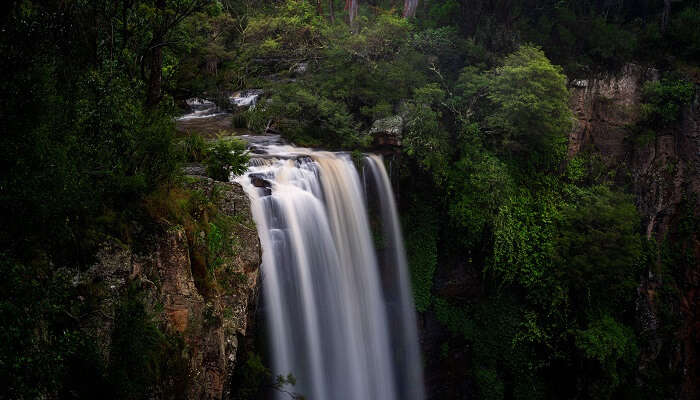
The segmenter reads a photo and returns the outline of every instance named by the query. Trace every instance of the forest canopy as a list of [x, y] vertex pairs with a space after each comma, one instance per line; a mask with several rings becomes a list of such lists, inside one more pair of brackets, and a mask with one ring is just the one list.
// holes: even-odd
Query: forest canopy
[[[0, 241], [4, 279], [0, 287], [0, 382], [0, 398], [89, 398], [97, 393], [113, 393], [114, 398], [140, 398], [166, 389], [153, 384], [177, 377], [177, 362], [166, 355], [183, 347], [182, 341], [160, 331], [133, 292], [120, 308], [119, 332], [139, 332], [142, 342], [115, 341], [126, 356], [101, 365], [92, 341], [71, 316], [82, 309], [64, 268], [89, 269], [99, 245], [112, 238], [129, 245], [145, 237], [157, 222], [147, 205], [166, 203], [183, 179], [182, 166], [186, 161], [208, 162], [211, 176], [224, 181], [248, 162], [241, 141], [211, 144], [175, 131], [175, 117], [184, 112], [186, 98], [201, 97], [223, 104], [235, 90], [261, 89], [257, 105], [245, 111], [233, 110], [235, 129], [258, 135], [272, 128], [287, 140], [302, 146], [361, 152], [377, 150], [371, 131], [377, 120], [401, 120], [403, 132], [396, 176], [417, 310], [443, 328], [441, 363], [460, 362], [455, 381], [469, 382], [470, 394], [482, 399], [669, 398], [677, 395], [681, 372], [662, 357], [642, 371], [637, 365], [647, 338], [636, 321], [637, 286], [649, 268], [660, 265], [667, 283], [658, 298], [670, 326], [675, 269], [695, 263], [683, 246], [646, 238], [627, 176], [590, 149], [567, 155], [567, 139], [575, 122], [570, 106], [570, 81], [618, 71], [629, 62], [655, 68], [661, 78], [643, 85], [640, 123], [629, 130], [647, 138], [674, 127], [697, 92], [700, 73], [700, 5], [697, 1], [411, 0], [264, 0], [141, 0], [119, 1], [57, 0], [41, 1], [17, 0], [6, 3], [0, 21], [0, 125], [2, 129], [0, 175]], [[437, 289], [437, 280], [463, 268], [473, 272], [477, 294], [467, 300]], [[696, 228], [697, 220], [690, 211], [686, 222]], [[96, 376], [75, 380], [85, 370]], [[662, 332], [672, 343], [674, 331]]]

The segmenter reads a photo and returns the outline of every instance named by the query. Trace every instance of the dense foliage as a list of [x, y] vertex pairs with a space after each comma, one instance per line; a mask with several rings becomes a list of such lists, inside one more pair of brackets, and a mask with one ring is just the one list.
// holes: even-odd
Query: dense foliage
[[[637, 366], [649, 337], [635, 322], [637, 288], [643, 275], [654, 269], [668, 284], [658, 288], [660, 335], [670, 339], [679, 328], [677, 283], [684, 279], [680, 272], [697, 263], [690, 248], [699, 223], [691, 206], [668, 238], [658, 245], [642, 237], [639, 216], [631, 198], [593, 151], [567, 157], [566, 140], [573, 123], [566, 80], [614, 70], [631, 61], [659, 68], [661, 79], [644, 83], [640, 121], [628, 129], [638, 143], [676, 126], [694, 95], [700, 71], [700, 7], [696, 1], [435, 0], [422, 2], [385, 0], [349, 1], [350, 19], [342, 1], [266, 0], [11, 1], [1, 18], [0, 147], [0, 239], [3, 280], [0, 289], [0, 362], [1, 398], [93, 398], [108, 392], [115, 398], [182, 395], [186, 388], [158, 383], [182, 381], [182, 339], [160, 329], [136, 289], [118, 307], [111, 345], [120, 355], [105, 361], [76, 318], [93, 311], [72, 285], [66, 271], [84, 270], [92, 263], [96, 246], [113, 236], [128, 244], [162, 219], [185, 227], [197, 286], [205, 294], [222, 264], [233, 221], [215, 213], [199, 193], [182, 189], [180, 161], [204, 162], [211, 176], [222, 181], [243, 169], [248, 157], [240, 141], [222, 140], [210, 144], [194, 133], [178, 143], [172, 118], [187, 97], [202, 96], [224, 104], [231, 91], [256, 88], [264, 91], [254, 108], [235, 110], [234, 129], [279, 132], [295, 144], [366, 152], [376, 143], [371, 128], [378, 119], [400, 120], [402, 157], [397, 158], [404, 228], [417, 310], [444, 329], [439, 365], [464, 364], [452, 378], [470, 383], [474, 397], [488, 399], [587, 398], [668, 398], [676, 396], [679, 374], [667, 357], [641, 371]], [[236, 398], [253, 398], [269, 374], [256, 354], [249, 354], [234, 380]], [[467, 271], [476, 288], [458, 296], [438, 285], [440, 279]], [[670, 353], [671, 339], [658, 351]]]

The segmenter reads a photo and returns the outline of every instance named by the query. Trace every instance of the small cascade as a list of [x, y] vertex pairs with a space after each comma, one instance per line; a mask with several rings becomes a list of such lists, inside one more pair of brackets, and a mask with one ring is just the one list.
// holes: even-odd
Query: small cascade
[[[277, 140], [267, 141], [256, 140], [252, 143], [256, 156], [251, 160], [248, 172], [237, 179], [248, 193], [263, 248], [263, 292], [273, 371], [275, 375], [293, 374], [297, 382], [291, 390], [311, 399], [375, 400], [424, 399], [424, 390], [415, 316], [399, 223], [390, 183], [382, 161], [376, 156], [366, 157], [362, 177], [348, 154], [325, 152], [282, 145]], [[370, 229], [367, 204], [371, 192], [380, 208], [383, 230], [388, 245], [380, 266]]]
[[186, 121], [196, 119], [210, 118], [228, 114], [226, 111], [222, 110], [213, 102], [209, 100], [198, 98], [193, 98], [186, 101], [187, 105], [191, 108], [191, 112], [177, 118], [178, 121]]

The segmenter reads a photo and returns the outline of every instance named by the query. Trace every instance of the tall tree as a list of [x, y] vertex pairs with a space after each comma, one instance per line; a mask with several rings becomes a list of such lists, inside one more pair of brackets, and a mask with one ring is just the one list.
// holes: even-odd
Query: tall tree
[[661, 30], [664, 34], [667, 28], [671, 10], [671, 0], [664, 0], [664, 6], [662, 16]]
[[346, 0], [345, 9], [348, 13], [348, 21], [351, 25], [357, 15], [358, 9], [358, 0]]
[[213, 0], [156, 0], [153, 12], [152, 31], [152, 37], [147, 50], [147, 59], [149, 63], [149, 72], [147, 98], [147, 105], [154, 106], [160, 102], [161, 97], [162, 77], [163, 55], [163, 48], [173, 44], [169, 37], [172, 32], [182, 23], [184, 19], [198, 12], [203, 11], [205, 7], [213, 3]]

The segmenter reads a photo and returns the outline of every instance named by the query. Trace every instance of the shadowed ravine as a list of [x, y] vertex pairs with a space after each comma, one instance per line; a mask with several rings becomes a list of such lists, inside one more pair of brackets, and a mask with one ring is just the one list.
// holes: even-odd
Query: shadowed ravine
[[[365, 176], [361, 178], [349, 154], [316, 151], [288, 146], [262, 145], [254, 150], [265, 154], [253, 158], [248, 172], [237, 179], [249, 195], [263, 249], [263, 290], [274, 374], [293, 374], [298, 382], [293, 390], [311, 399], [394, 399], [423, 400], [424, 392], [415, 316], [401, 234], [389, 179], [379, 156], [368, 156], [363, 159]], [[379, 207], [383, 238], [382, 263], [378, 261], [368, 216], [367, 201]]]

